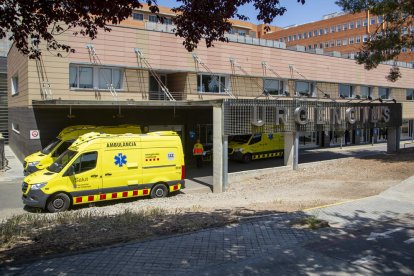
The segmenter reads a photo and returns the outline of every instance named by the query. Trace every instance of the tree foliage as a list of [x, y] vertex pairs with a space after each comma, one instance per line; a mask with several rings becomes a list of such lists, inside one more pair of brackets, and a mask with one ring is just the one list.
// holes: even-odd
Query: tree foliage
[[[344, 11], [351, 12], [359, 12], [365, 10], [369, 11], [371, 15], [383, 17], [384, 23], [371, 32], [368, 42], [364, 43], [357, 56], [357, 62], [364, 65], [365, 69], [370, 70], [377, 67], [382, 62], [393, 60], [396, 62], [403, 49], [409, 49], [414, 48], [414, 32], [410, 32], [410, 26], [414, 27], [414, 23], [413, 19], [414, 13], [414, 0], [340, 0], [336, 2]], [[400, 78], [401, 74], [399, 69], [395, 63], [386, 79], [394, 82]]]
[[[40, 52], [33, 41], [37, 41], [44, 40], [47, 44], [47, 49], [63, 50], [67, 52], [74, 50], [69, 46], [59, 41], [57, 36], [63, 32], [70, 30], [75, 34], [80, 34], [95, 39], [100, 28], [106, 31], [110, 30], [107, 24], [117, 24], [131, 15], [133, 10], [142, 6], [138, 1], [128, 0], [81, 0], [77, 1], [69, 0], [3, 0], [0, 5], [0, 38], [6, 37], [6, 32], [12, 32], [11, 40], [14, 40], [15, 45], [20, 52], [32, 58], [38, 57]], [[152, 10], [154, 12], [158, 11], [157, 7], [153, 5]], [[151, 5], [151, 1], [146, 1]]]
[[[96, 38], [99, 30], [110, 31], [110, 24], [117, 24], [131, 16], [134, 9], [143, 7], [139, 0], [81, 0], [77, 1], [69, 0], [3, 0], [0, 5], [0, 39], [6, 36], [7, 31], [12, 33], [11, 40], [15, 40], [15, 45], [20, 52], [32, 58], [38, 58], [41, 53], [38, 49], [36, 41], [45, 41], [47, 49], [62, 50], [69, 52], [74, 51], [70, 46], [59, 41], [58, 35], [69, 30], [76, 35], [88, 36], [92, 39]], [[183, 44], [188, 51], [193, 51], [201, 41], [205, 40], [207, 47], [213, 46], [214, 41], [225, 41], [224, 34], [231, 29], [230, 18], [249, 19], [244, 15], [239, 13], [238, 9], [243, 5], [251, 3], [259, 11], [257, 19], [269, 25], [276, 17], [285, 14], [286, 8], [281, 5], [279, 0], [178, 0], [178, 6], [172, 9], [178, 14], [173, 20], [176, 26], [176, 35], [184, 39]], [[151, 12], [155, 13], [159, 11], [155, 0], [144, 0], [149, 6]], [[306, 0], [295, 0], [303, 4]], [[160, 21], [164, 19], [159, 15]]]
[[[224, 34], [231, 30], [231, 24], [228, 19], [233, 18], [237, 18], [241, 20], [246, 20], [249, 18], [238, 12], [238, 8], [244, 5], [252, 3], [255, 8], [258, 12], [257, 19], [265, 24], [270, 24], [277, 16], [281, 16], [286, 12], [286, 8], [281, 5], [279, 0], [199, 0], [195, 1], [191, 0], [178, 0], [182, 4], [172, 10], [178, 14], [174, 20], [177, 26], [176, 35], [184, 38], [183, 44], [188, 51], [193, 51], [202, 39], [205, 39], [207, 47], [211, 47], [215, 41], [226, 41]], [[297, 0], [298, 3], [304, 4], [306, 0]]]

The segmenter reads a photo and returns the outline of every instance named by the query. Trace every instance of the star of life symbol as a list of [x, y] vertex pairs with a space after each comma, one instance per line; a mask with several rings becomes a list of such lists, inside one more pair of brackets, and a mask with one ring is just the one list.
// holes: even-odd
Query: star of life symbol
[[126, 161], [127, 156], [122, 154], [122, 153], [117, 154], [119, 155], [115, 155], [114, 160], [115, 158], [115, 165], [119, 166], [120, 167], [121, 167], [127, 163], [127, 159]]

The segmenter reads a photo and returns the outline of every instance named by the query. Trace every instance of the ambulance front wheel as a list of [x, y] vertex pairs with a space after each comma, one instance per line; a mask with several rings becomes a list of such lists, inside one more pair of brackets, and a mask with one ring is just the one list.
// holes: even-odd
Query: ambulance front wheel
[[249, 163], [252, 159], [252, 155], [249, 153], [245, 154], [242, 156], [242, 162], [245, 163]]
[[151, 198], [162, 198], [167, 196], [168, 194], [168, 188], [163, 184], [156, 184], [151, 190]]
[[64, 193], [59, 193], [54, 195], [50, 198], [50, 199], [47, 204], [47, 210], [52, 213], [66, 211], [70, 206], [71, 201], [68, 195]]

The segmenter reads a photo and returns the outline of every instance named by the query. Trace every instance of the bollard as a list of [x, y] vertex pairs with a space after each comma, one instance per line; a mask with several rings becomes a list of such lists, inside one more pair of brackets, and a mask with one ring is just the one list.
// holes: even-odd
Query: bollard
[[2, 134], [0, 132], [0, 169], [4, 169], [6, 161], [5, 160], [5, 153], [4, 148], [5, 144], [5, 140]]

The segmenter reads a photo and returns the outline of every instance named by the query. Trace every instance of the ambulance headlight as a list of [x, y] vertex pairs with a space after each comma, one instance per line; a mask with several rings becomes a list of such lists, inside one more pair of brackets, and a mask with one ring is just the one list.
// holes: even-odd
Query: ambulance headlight
[[30, 162], [29, 161], [28, 166], [30, 166], [32, 167], [37, 165], [41, 162], [40, 161], [36, 161], [34, 162]]
[[41, 182], [43, 183], [39, 183], [31, 185], [31, 190], [39, 190], [47, 185], [47, 182]]
[[235, 148], [234, 151], [237, 152], [242, 152], [245, 150], [242, 148]]

